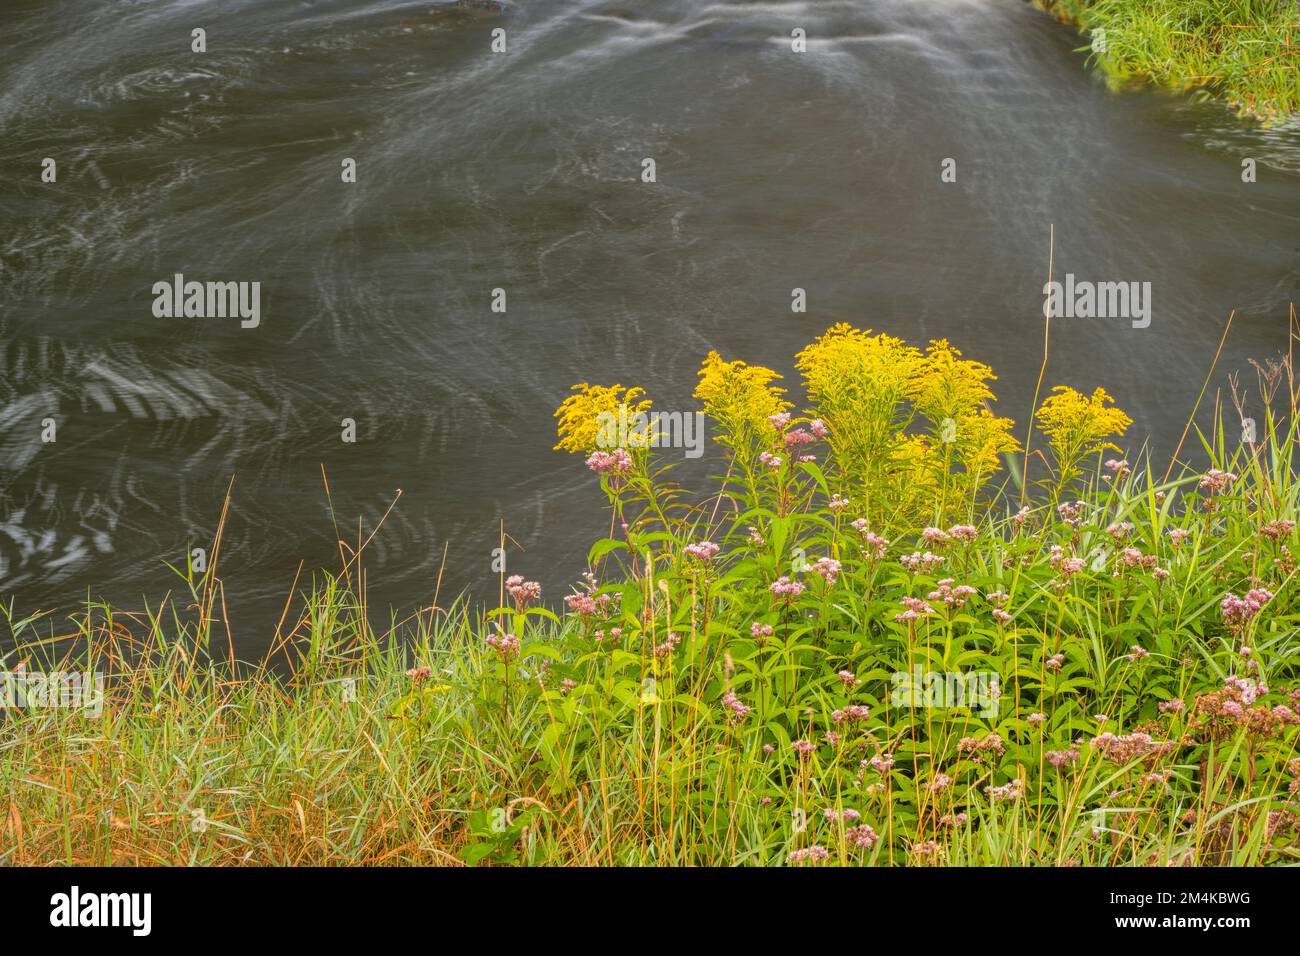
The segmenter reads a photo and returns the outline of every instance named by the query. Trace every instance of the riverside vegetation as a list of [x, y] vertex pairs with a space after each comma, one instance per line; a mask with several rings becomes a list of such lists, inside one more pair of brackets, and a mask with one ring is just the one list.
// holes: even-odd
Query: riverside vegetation
[[1287, 0], [1034, 0], [1037, 5], [1084, 30], [1093, 39], [1092, 56], [1114, 86], [1147, 81], [1175, 89], [1203, 89], [1223, 97], [1241, 113], [1267, 121], [1284, 119], [1300, 109], [1300, 46], [1292, 37], [1300, 38], [1300, 7]]
[[1204, 465], [1162, 475], [1145, 456], [1127, 461], [1117, 446], [1131, 422], [1103, 391], [1050, 390], [1023, 428], [991, 411], [993, 372], [941, 340], [919, 349], [899, 339], [839, 324], [797, 355], [806, 398], [796, 407], [773, 370], [708, 355], [695, 392], [721, 453], [709, 493], [693, 494], [673, 481], [674, 454], [634, 429], [622, 447], [602, 447], [609, 420], [652, 408], [641, 389], [580, 384], [557, 411], [559, 449], [582, 456], [610, 507], [609, 535], [591, 545], [586, 579], [559, 605], [546, 606], [538, 583], [502, 574], [500, 606], [478, 613], [460, 601], [375, 630], [367, 622], [359, 546], [337, 574], [319, 576], [287, 610], [272, 653], [292, 667], [235, 669], [217, 638], [222, 611], [216, 571], [181, 570], [190, 597], [131, 615], [93, 604], [63, 634], [5, 609], [23, 645], [5, 667], [110, 673], [101, 712], [34, 706], [0, 713], [0, 861], [7, 864], [844, 865], [1253, 865], [1294, 863], [1300, 855], [1300, 670], [1296, 663], [1296, 384], [1289, 360], [1260, 366], [1257, 422], [1239, 434], [1246, 398], [1233, 384], [1238, 413], [1186, 434]]

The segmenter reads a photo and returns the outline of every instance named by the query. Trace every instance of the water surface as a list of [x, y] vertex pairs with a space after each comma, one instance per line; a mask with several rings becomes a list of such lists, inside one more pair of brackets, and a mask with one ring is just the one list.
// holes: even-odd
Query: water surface
[[[1263, 131], [1212, 105], [1154, 92], [1113, 95], [1088, 71], [1078, 36], [1019, 0], [725, 3], [537, 1], [490, 11], [426, 2], [7, 1], [0, 14], [0, 592], [22, 612], [72, 609], [89, 594], [135, 606], [174, 587], [187, 547], [209, 543], [233, 476], [221, 567], [237, 645], [251, 655], [263, 648], [298, 567], [338, 566], [335, 532], [369, 535], [400, 488], [402, 497], [366, 551], [371, 605], [410, 609], [430, 602], [446, 548], [442, 593], [495, 593], [490, 564], [501, 520], [517, 544], [509, 569], [541, 579], [553, 600], [579, 573], [587, 543], [608, 527], [597, 487], [578, 459], [555, 453], [552, 411], [575, 381], [643, 384], [663, 409], [688, 409], [699, 361], [709, 348], [788, 371], [794, 351], [840, 320], [918, 341], [944, 337], [999, 371], [1000, 412], [1023, 422], [1040, 364], [1049, 224], [1055, 224], [1055, 271], [1090, 279], [1151, 281], [1155, 308], [1147, 330], [1116, 319], [1056, 322], [1047, 382], [1107, 388], [1138, 422], [1133, 434], [1167, 457], [1196, 397], [1230, 311], [1238, 312], [1216, 379], [1286, 348], [1286, 305], [1300, 290], [1300, 126]], [[178, 272], [199, 280], [260, 281], [262, 325], [247, 331], [234, 319], [155, 319], [150, 287]], [[45, 156], [59, 161], [57, 184], [38, 181]], [[1258, 160], [1258, 183], [1241, 183], [1241, 158]], [[807, 289], [808, 313], [791, 314], [793, 287]], [[339, 181], [344, 157], [357, 159], [358, 183]], [[208, 53], [189, 51], [194, 27], [207, 30]], [[639, 181], [644, 157], [656, 159], [658, 183]], [[356, 419], [358, 442], [340, 441], [341, 419]], [[958, 182], [939, 181], [944, 158], [957, 160]], [[789, 49], [794, 27], [810, 37], [806, 54]], [[57, 442], [40, 442], [44, 418], [58, 421]], [[507, 314], [489, 308], [496, 287], [507, 289]], [[495, 28], [506, 29], [507, 54], [490, 52]]]

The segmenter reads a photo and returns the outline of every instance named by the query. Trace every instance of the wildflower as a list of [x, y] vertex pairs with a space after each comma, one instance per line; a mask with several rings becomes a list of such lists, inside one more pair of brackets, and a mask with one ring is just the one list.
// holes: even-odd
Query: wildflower
[[1106, 533], [1118, 542], [1127, 537], [1133, 531], [1133, 525], [1129, 522], [1113, 522], [1106, 528]]
[[1205, 491], [1211, 496], [1223, 493], [1236, 481], [1238, 476], [1232, 473], [1223, 471], [1213, 467], [1206, 474], [1202, 476], [1198, 483], [1198, 489]]
[[531, 603], [539, 599], [541, 594], [541, 587], [539, 582], [533, 581], [525, 581], [521, 575], [513, 575], [506, 579], [505, 588], [515, 601], [517, 610], [521, 612]]
[[853, 809], [846, 809], [839, 811], [833, 808], [827, 808], [822, 812], [825, 818], [833, 822], [855, 822], [861, 818], [861, 814], [857, 811]]
[[[599, 449], [608, 449], [612, 443], [608, 425], [618, 420], [621, 412], [627, 419], [645, 413], [651, 406], [651, 401], [640, 398], [645, 394], [643, 389], [637, 388], [624, 389], [621, 385], [597, 386], [582, 383], [573, 387], [575, 394], [568, 396], [556, 411], [558, 442], [554, 450], [591, 454]], [[620, 461], [626, 460], [629, 469], [631, 461], [626, 451], [620, 448], [614, 454], [621, 453]], [[602, 474], [606, 474], [591, 463], [597, 456], [593, 455], [588, 460], [588, 466]], [[603, 458], [597, 460], [607, 463], [611, 456], [602, 450]], [[628, 436], [645, 441], [649, 436]]]
[[1253, 679], [1230, 676], [1224, 680], [1225, 689], [1234, 689], [1242, 703], [1248, 706], [1254, 703], [1261, 690]]
[[1157, 566], [1153, 571], [1153, 578], [1159, 582], [1162, 582], [1170, 577], [1170, 572], [1166, 569]]
[[430, 667], [426, 666], [417, 666], [406, 671], [406, 675], [413, 683], [418, 684], [426, 680], [432, 676], [432, 671]]
[[598, 605], [595, 596], [589, 593], [565, 595], [564, 601], [570, 610], [582, 616], [594, 615], [598, 609]]
[[1020, 779], [1016, 778], [1006, 784], [999, 786], [988, 785], [983, 790], [992, 802], [1003, 801], [1012, 801], [1018, 799], [1022, 794], [1022, 785]]
[[933, 792], [941, 791], [951, 785], [953, 778], [946, 774], [941, 773], [936, 775], [931, 782], [926, 785], [926, 790]]
[[749, 526], [748, 543], [754, 546], [761, 546], [765, 543], [765, 539], [758, 529], [753, 526]]
[[978, 536], [978, 531], [976, 527], [969, 525], [956, 525], [949, 529], [948, 534], [952, 538], [964, 542], [969, 542], [975, 540]]
[[936, 589], [927, 595], [929, 601], [941, 601], [950, 608], [961, 608], [969, 598], [977, 593], [976, 589], [967, 585], [961, 585], [953, 587], [954, 579], [949, 578], [939, 581]]
[[822, 576], [828, 585], [834, 585], [836, 579], [842, 568], [842, 564], [838, 561], [829, 557], [820, 557], [811, 567], [812, 571]]
[[788, 450], [792, 450], [804, 445], [810, 444], [816, 441], [815, 437], [801, 428], [797, 428], [784, 435], [782, 441], [783, 447]]
[[1080, 754], [1077, 748], [1063, 751], [1048, 751], [1045, 756], [1049, 764], [1059, 770], [1079, 760]]
[[1022, 506], [1016, 513], [1012, 519], [1017, 527], [1018, 528], [1023, 525], [1030, 515], [1030, 509], [1026, 506]]
[[802, 583], [791, 581], [788, 576], [780, 576], [769, 588], [774, 595], [789, 597], [796, 597], [804, 591], [805, 587]]
[[870, 765], [880, 773], [885, 774], [891, 769], [895, 762], [895, 760], [890, 753], [883, 751], [870, 759]]
[[949, 535], [941, 529], [934, 527], [927, 527], [922, 531], [922, 535], [927, 545], [942, 546], [947, 543], [950, 539]]
[[703, 542], [694, 543], [687, 545], [684, 550], [686, 554], [701, 561], [707, 562], [713, 558], [720, 550], [719, 546], [709, 541], [701, 541]]
[[759, 462], [774, 469], [779, 468], [782, 464], [783, 460], [781, 456], [766, 451], [759, 454]]
[[751, 623], [751, 636], [757, 639], [769, 637], [773, 635], [773, 626], [755, 621]]
[[806, 756], [812, 753], [816, 750], [816, 746], [805, 739], [800, 739], [793, 742], [790, 747], [802, 756]]
[[935, 840], [928, 840], [923, 842], [913, 844], [911, 851], [920, 863], [929, 860], [936, 861], [941, 858], [943, 854], [942, 848]]
[[783, 432], [790, 422], [792, 416], [787, 412], [781, 412], [768, 416], [768, 421], [772, 428], [779, 432]]
[[833, 513], [837, 513], [845, 508], [849, 506], [850, 502], [848, 498], [842, 497], [837, 493], [833, 494], [828, 506]]
[[845, 845], [859, 849], [870, 849], [880, 840], [879, 836], [870, 825], [861, 824], [846, 831], [845, 836]]
[[900, 602], [906, 609], [903, 613], [895, 615], [895, 620], [901, 623], [909, 622], [934, 613], [933, 608], [926, 602], [913, 597], [903, 597]]
[[788, 862], [795, 863], [812, 862], [814, 863], [824, 861], [829, 858], [829, 851], [819, 845], [812, 845], [812, 846], [791, 851], [788, 856]]
[[1138, 732], [1126, 735], [1117, 735], [1107, 732], [1091, 739], [1091, 745], [1102, 757], [1119, 765], [1126, 764], [1138, 758], [1162, 753], [1172, 748], [1172, 743], [1156, 743], [1149, 734]]
[[927, 550], [923, 553], [915, 552], [900, 559], [902, 564], [909, 570], [915, 572], [919, 570], [928, 572], [946, 559], [942, 556], [936, 555]]
[[1065, 656], [1061, 653], [1057, 653], [1048, 658], [1045, 663], [1046, 668], [1054, 672], [1059, 672], [1064, 664]]
[[1058, 513], [1066, 525], [1075, 529], [1079, 528], [1082, 522], [1083, 511], [1086, 506], [1085, 502], [1081, 501], [1077, 501], [1073, 504], [1066, 502], [1057, 506]]
[[719, 425], [715, 436], [719, 442], [747, 455], [751, 454], [754, 443], [760, 441], [766, 444], [771, 428], [781, 432], [788, 423], [789, 403], [780, 398], [785, 391], [771, 384], [782, 377], [773, 370], [759, 366], [750, 366], [742, 361], [724, 362], [717, 352], [710, 352], [702, 364], [694, 397], [702, 401], [705, 413]]
[[1124, 433], [1133, 422], [1122, 410], [1110, 406], [1114, 400], [1102, 389], [1097, 387], [1089, 398], [1068, 387], [1058, 385], [1035, 413], [1055, 452], [1062, 480], [1068, 480], [1078, 473], [1077, 463], [1086, 457], [1104, 450], [1120, 450], [1107, 439]]
[[837, 672], [838, 681], [844, 686], [849, 687], [861, 684], [861, 680], [857, 679], [854, 673], [851, 670], [843, 669]]
[[753, 708], [744, 704], [740, 701], [732, 690], [728, 689], [723, 695], [722, 702], [724, 709], [729, 712], [729, 717], [733, 722], [744, 718], [750, 711]]
[[519, 654], [519, 638], [512, 633], [497, 632], [486, 637], [485, 642], [494, 649], [503, 662], [507, 663]]
[[1286, 520], [1277, 520], [1264, 525], [1260, 530], [1260, 534], [1265, 537], [1276, 540], [1289, 535], [1294, 531], [1296, 524], [1294, 521]]
[[1042, 713], [1036, 712], [1028, 715], [1026, 719], [1031, 726], [1038, 726], [1046, 721], [1046, 716]]
[[[885, 538], [879, 536], [869, 531], [863, 532], [862, 541], [867, 547], [867, 551], [877, 561], [885, 557], [885, 549], [889, 548], [889, 541]], [[862, 527], [857, 529], [862, 532]], [[862, 518], [858, 518], [860, 523]]]
[[653, 652], [656, 657], [663, 658], [668, 657], [680, 642], [681, 636], [671, 631], [665, 641], [654, 648]]
[[1012, 619], [1012, 615], [1009, 613], [999, 608], [992, 611], [992, 617], [1001, 624], [1009, 623]]
[[841, 736], [838, 732], [832, 731], [828, 731], [823, 736], [830, 746], [836, 747], [840, 744]]
[[1187, 529], [1179, 528], [1169, 529], [1168, 535], [1174, 547], [1178, 547], [1189, 537], [1190, 533]]
[[561, 693], [567, 693], [571, 691], [577, 686], [576, 681], [570, 678], [565, 678], [561, 684]]
[[1131, 645], [1131, 653], [1127, 656], [1131, 663], [1149, 657], [1150, 653], [1139, 645]]
[[769, 756], [775, 753], [775, 749], [774, 745], [770, 744], [763, 744], [761, 749], [764, 754], [765, 755]]
[[938, 819], [939, 826], [947, 828], [955, 828], [963, 825], [968, 821], [969, 817], [967, 813], [963, 812], [955, 814], [946, 814]]
[[587, 467], [601, 476], [609, 476], [612, 484], [620, 484], [625, 476], [630, 473], [633, 467], [633, 462], [627, 451], [619, 447], [612, 452], [597, 451], [591, 454], [586, 461]]
[[840, 724], [845, 722], [860, 721], [866, 720], [869, 716], [870, 711], [868, 707], [864, 705], [849, 705], [844, 708], [836, 710], [832, 712], [832, 718], [836, 724]]
[[978, 754], [986, 751], [996, 755], [1002, 755], [1005, 751], [1005, 745], [1000, 735], [996, 734], [990, 734], [983, 738], [963, 737], [958, 744], [958, 753], [969, 753]]
[[1128, 460], [1119, 460], [1113, 458], [1105, 460], [1104, 467], [1112, 474], [1103, 476], [1104, 479], [1109, 480], [1111, 476], [1117, 477], [1121, 480], [1127, 476], [1130, 472], [1130, 466]]
[[1224, 623], [1230, 626], [1243, 626], [1250, 622], [1266, 603], [1272, 599], [1274, 595], [1266, 589], [1257, 588], [1251, 590], [1243, 597], [1238, 597], [1230, 593], [1226, 594], [1220, 606]]
[[1180, 698], [1173, 698], [1167, 701], [1164, 701], [1158, 704], [1157, 708], [1160, 713], [1175, 714], [1182, 712], [1185, 706], [1184, 701]]
[[829, 430], [821, 418], [816, 418], [809, 423], [809, 427], [812, 433], [818, 438], [825, 439], [829, 434]]

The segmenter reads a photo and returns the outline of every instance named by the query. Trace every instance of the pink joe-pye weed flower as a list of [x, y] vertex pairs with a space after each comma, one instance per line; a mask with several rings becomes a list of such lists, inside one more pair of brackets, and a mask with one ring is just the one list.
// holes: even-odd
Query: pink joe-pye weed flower
[[781, 576], [774, 582], [769, 587], [773, 594], [787, 598], [796, 597], [805, 590], [805, 585], [800, 582], [793, 581], [787, 576]]
[[900, 560], [904, 567], [913, 572], [921, 571], [928, 572], [946, 560], [943, 556], [934, 554], [928, 550], [924, 552], [914, 552], [910, 555], [903, 556]]
[[719, 546], [707, 540], [687, 545], [684, 550], [687, 555], [701, 561], [706, 562], [712, 559], [720, 550]]
[[522, 611], [530, 604], [541, 598], [541, 586], [539, 582], [533, 581], [525, 581], [521, 575], [512, 575], [506, 579], [505, 589], [515, 601], [517, 610]]
[[1220, 605], [1222, 618], [1225, 624], [1234, 627], [1240, 627], [1249, 623], [1274, 596], [1272, 592], [1261, 588], [1249, 590], [1244, 597], [1238, 597], [1230, 593], [1226, 594]]
[[508, 663], [513, 659], [518, 656], [520, 643], [516, 635], [499, 631], [486, 637], [485, 642], [494, 649], [498, 656], [503, 662]]
[[810, 570], [822, 577], [828, 585], [833, 585], [842, 569], [841, 563], [837, 560], [827, 557], [821, 557], [811, 566]]
[[789, 853], [787, 858], [790, 863], [815, 863], [824, 861], [829, 858], [829, 851], [820, 845], [814, 845], [794, 850]]

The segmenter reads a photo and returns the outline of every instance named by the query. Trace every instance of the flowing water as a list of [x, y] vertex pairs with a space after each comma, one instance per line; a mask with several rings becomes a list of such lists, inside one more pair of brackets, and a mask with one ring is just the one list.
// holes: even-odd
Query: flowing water
[[[180, 584], [168, 567], [211, 540], [233, 477], [220, 563], [236, 643], [246, 655], [261, 650], [299, 568], [338, 567], [336, 536], [370, 535], [399, 489], [402, 496], [366, 550], [371, 605], [411, 609], [430, 602], [446, 548], [442, 593], [496, 594], [490, 566], [501, 520], [514, 541], [509, 569], [541, 579], [553, 600], [580, 572], [587, 543], [608, 528], [601, 495], [579, 459], [555, 453], [552, 411], [575, 381], [643, 384], [663, 409], [685, 409], [707, 349], [790, 371], [792, 353], [834, 322], [847, 321], [921, 342], [942, 336], [999, 371], [1000, 412], [1024, 421], [1041, 361], [1049, 225], [1055, 224], [1054, 276], [1151, 283], [1152, 323], [1069, 318], [1054, 321], [1047, 383], [1106, 387], [1138, 423], [1132, 433], [1167, 458], [1198, 393], [1230, 310], [1238, 311], [1216, 378], [1286, 349], [1286, 306], [1300, 291], [1300, 126], [1261, 130], [1212, 105], [1152, 92], [1113, 94], [1088, 70], [1078, 35], [1019, 0], [709, 3], [696, 0], [538, 0], [469, 9], [446, 3], [360, 2], [6, 0], [0, 12], [0, 592], [19, 612], [72, 610], [89, 595], [137, 606]], [[260, 326], [244, 329], [237, 318], [155, 318], [153, 284], [179, 273], [194, 281], [261, 282]], [[1242, 183], [1242, 158], [1257, 160], [1258, 182]], [[807, 290], [807, 313], [791, 312], [793, 288]], [[43, 158], [57, 160], [57, 182], [41, 182]], [[206, 30], [207, 53], [191, 52], [193, 29]], [[341, 182], [343, 159], [356, 159], [357, 182]], [[941, 182], [942, 160], [956, 160], [957, 182]], [[343, 418], [356, 420], [357, 442], [341, 441]], [[807, 31], [807, 52], [791, 51], [793, 29]], [[642, 159], [654, 158], [657, 182], [642, 182]], [[506, 313], [491, 310], [495, 288], [506, 289]], [[505, 29], [506, 53], [491, 51], [495, 29]]]

